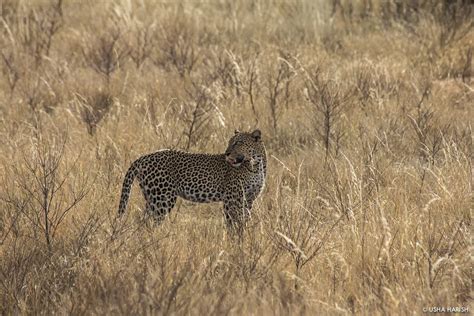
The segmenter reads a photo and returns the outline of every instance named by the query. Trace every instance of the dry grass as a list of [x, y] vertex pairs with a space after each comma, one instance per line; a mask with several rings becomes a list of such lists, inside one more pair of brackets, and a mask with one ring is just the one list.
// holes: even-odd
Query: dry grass
[[[0, 83], [0, 314], [9, 314], [319, 314], [422, 314], [423, 308], [437, 306], [472, 306], [472, 281], [473, 137], [474, 97], [472, 76], [473, 8], [468, 1], [425, 1], [423, 5], [408, 1], [231, 1], [29, 1], [1, 0], [0, 7], [1, 78]], [[115, 219], [122, 179], [129, 164], [142, 154], [165, 148], [179, 148], [199, 152], [222, 152], [234, 128], [248, 130], [258, 126], [263, 132], [269, 156], [269, 172], [266, 188], [257, 203], [243, 243], [238, 245], [227, 239], [219, 205], [199, 205], [181, 201], [163, 225], [156, 227], [142, 218], [143, 199], [135, 186], [125, 220]]]

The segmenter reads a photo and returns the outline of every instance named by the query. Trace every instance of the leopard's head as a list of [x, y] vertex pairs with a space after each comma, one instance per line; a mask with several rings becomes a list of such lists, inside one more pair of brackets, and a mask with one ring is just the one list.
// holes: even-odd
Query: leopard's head
[[236, 130], [234, 135], [229, 141], [228, 147], [225, 152], [226, 161], [233, 167], [237, 168], [241, 166], [243, 162], [249, 162], [250, 166], [254, 166], [258, 164], [264, 160], [266, 153], [260, 130], [256, 129], [255, 131], [251, 132], [241, 132]]

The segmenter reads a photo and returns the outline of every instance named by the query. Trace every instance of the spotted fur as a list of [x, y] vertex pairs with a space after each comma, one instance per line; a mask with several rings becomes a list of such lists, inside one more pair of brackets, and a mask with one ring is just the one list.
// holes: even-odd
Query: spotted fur
[[133, 182], [136, 177], [146, 201], [146, 211], [154, 216], [157, 221], [161, 221], [172, 209], [178, 197], [198, 203], [223, 202], [225, 219], [229, 229], [237, 229], [241, 231], [250, 214], [253, 203], [264, 187], [266, 175], [266, 153], [259, 129], [249, 133], [236, 131], [234, 136], [230, 139], [227, 149], [224, 154], [200, 154], [171, 150], [163, 150], [143, 156], [134, 161], [125, 175], [118, 212], [121, 216], [125, 211]]

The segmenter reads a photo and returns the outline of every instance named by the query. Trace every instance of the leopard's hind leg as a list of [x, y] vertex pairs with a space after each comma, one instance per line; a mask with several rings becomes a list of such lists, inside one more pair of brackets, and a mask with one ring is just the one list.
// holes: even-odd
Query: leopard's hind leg
[[156, 223], [160, 223], [172, 209], [176, 202], [177, 198], [177, 194], [175, 190], [169, 187], [162, 185], [161, 186], [148, 183], [147, 181], [141, 181], [140, 186], [143, 194], [146, 201], [146, 207], [145, 211], [147, 216], [153, 217]]
[[170, 213], [175, 204], [177, 199], [177, 195], [175, 191], [164, 191], [160, 190], [155, 192], [157, 194], [152, 196], [150, 205], [151, 207], [151, 213], [156, 222], [158, 223], [162, 222], [165, 217]]

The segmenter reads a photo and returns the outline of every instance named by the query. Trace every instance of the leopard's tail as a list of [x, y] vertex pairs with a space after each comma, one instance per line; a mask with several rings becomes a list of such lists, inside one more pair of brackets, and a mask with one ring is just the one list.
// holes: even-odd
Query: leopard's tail
[[119, 205], [118, 210], [118, 214], [119, 216], [123, 214], [125, 212], [131, 190], [131, 187], [136, 176], [137, 169], [137, 165], [135, 161], [130, 167], [127, 172], [124, 178], [122, 188], [121, 196]]

